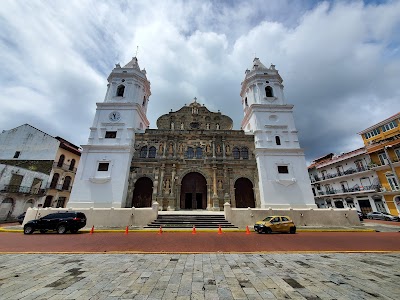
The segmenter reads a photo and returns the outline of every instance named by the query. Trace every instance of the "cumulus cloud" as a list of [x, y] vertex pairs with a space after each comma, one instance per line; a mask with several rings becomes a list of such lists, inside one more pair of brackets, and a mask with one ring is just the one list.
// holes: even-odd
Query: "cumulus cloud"
[[243, 2], [197, 1], [161, 1], [156, 4], [145, 1], [88, 1], [2, 1], [0, 8], [0, 56], [3, 66], [0, 71], [0, 110], [0, 129], [9, 129], [27, 122], [52, 135], [59, 135], [76, 144], [86, 144], [96, 107], [95, 102], [103, 102], [107, 83], [106, 78], [116, 63], [126, 64], [137, 51], [141, 68], [146, 68], [152, 91], [148, 111], [151, 129], [155, 127], [157, 118], [171, 109], [176, 110], [196, 97], [211, 110], [218, 110], [234, 119], [234, 129], [239, 129], [243, 115], [239, 93], [245, 69], [250, 67], [255, 54], [266, 66], [274, 62], [284, 80], [286, 101], [295, 105], [295, 119], [300, 141], [308, 160], [332, 152], [348, 151], [363, 145], [358, 132], [400, 111], [400, 52], [400, 1], [389, 1], [378, 4], [361, 2], [333, 1], [319, 3], [314, 1], [267, 1], [256, 0]]

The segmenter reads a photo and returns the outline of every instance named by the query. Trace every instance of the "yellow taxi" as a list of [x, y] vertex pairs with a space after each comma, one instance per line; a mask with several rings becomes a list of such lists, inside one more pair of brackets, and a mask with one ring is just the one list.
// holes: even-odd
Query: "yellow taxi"
[[296, 227], [293, 221], [287, 216], [269, 216], [267, 217], [261, 221], [257, 221], [255, 225], [254, 226], [254, 230], [259, 233], [285, 232], [293, 234], [296, 233]]

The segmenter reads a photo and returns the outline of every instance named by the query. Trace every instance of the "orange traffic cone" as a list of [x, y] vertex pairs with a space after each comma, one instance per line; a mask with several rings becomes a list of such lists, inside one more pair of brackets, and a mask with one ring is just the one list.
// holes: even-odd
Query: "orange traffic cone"
[[94, 232], [94, 225], [93, 225], [90, 231], [90, 234], [93, 234]]
[[162, 234], [162, 226], [160, 226], [158, 234]]
[[192, 234], [196, 234], [196, 230], [195, 225], [193, 225]]
[[128, 226], [126, 226], [125, 233], [126, 236], [129, 232]]
[[246, 226], [246, 234], [250, 234], [249, 228], [250, 227]]
[[218, 234], [222, 234], [221, 224], [220, 226], [219, 224]]

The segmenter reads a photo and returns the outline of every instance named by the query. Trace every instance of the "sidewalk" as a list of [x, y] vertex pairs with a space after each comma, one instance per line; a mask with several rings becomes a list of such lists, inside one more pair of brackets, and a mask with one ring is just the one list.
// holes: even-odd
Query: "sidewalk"
[[[384, 224], [367, 222], [363, 222], [361, 226], [341, 227], [310, 226], [297, 226], [297, 232], [400, 232], [400, 224]], [[9, 224], [0, 224], [0, 232], [22, 232], [23, 228], [21, 224], [15, 223], [11, 223]], [[97, 232], [122, 232], [126, 230], [126, 228], [118, 228], [100, 227], [96, 227], [95, 230]], [[157, 232], [161, 229], [157, 228], [153, 229], [148, 228], [128, 227], [130, 232], [138, 231], [143, 232]], [[185, 232], [192, 231], [194, 228], [164, 228], [163, 226], [162, 231], [167, 232]], [[196, 231], [203, 232], [217, 232], [219, 228], [196, 228]], [[247, 230], [244, 228], [236, 229], [224, 228], [221, 230], [224, 232], [244, 232]], [[91, 227], [85, 227], [79, 231], [83, 232], [89, 232], [91, 229]], [[249, 226], [249, 230], [253, 232], [253, 226]]]

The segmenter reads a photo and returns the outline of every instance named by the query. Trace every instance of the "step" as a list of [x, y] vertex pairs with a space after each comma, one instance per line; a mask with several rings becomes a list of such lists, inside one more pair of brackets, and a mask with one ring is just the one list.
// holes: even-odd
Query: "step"
[[194, 226], [197, 228], [219, 228], [220, 225], [222, 229], [223, 228], [238, 228], [226, 220], [224, 216], [220, 214], [216, 215], [208, 214], [170, 214], [172, 215], [164, 214], [160, 214], [157, 219], [152, 222], [148, 224], [143, 228], [157, 228], [161, 226], [165, 228], [191, 228]]

